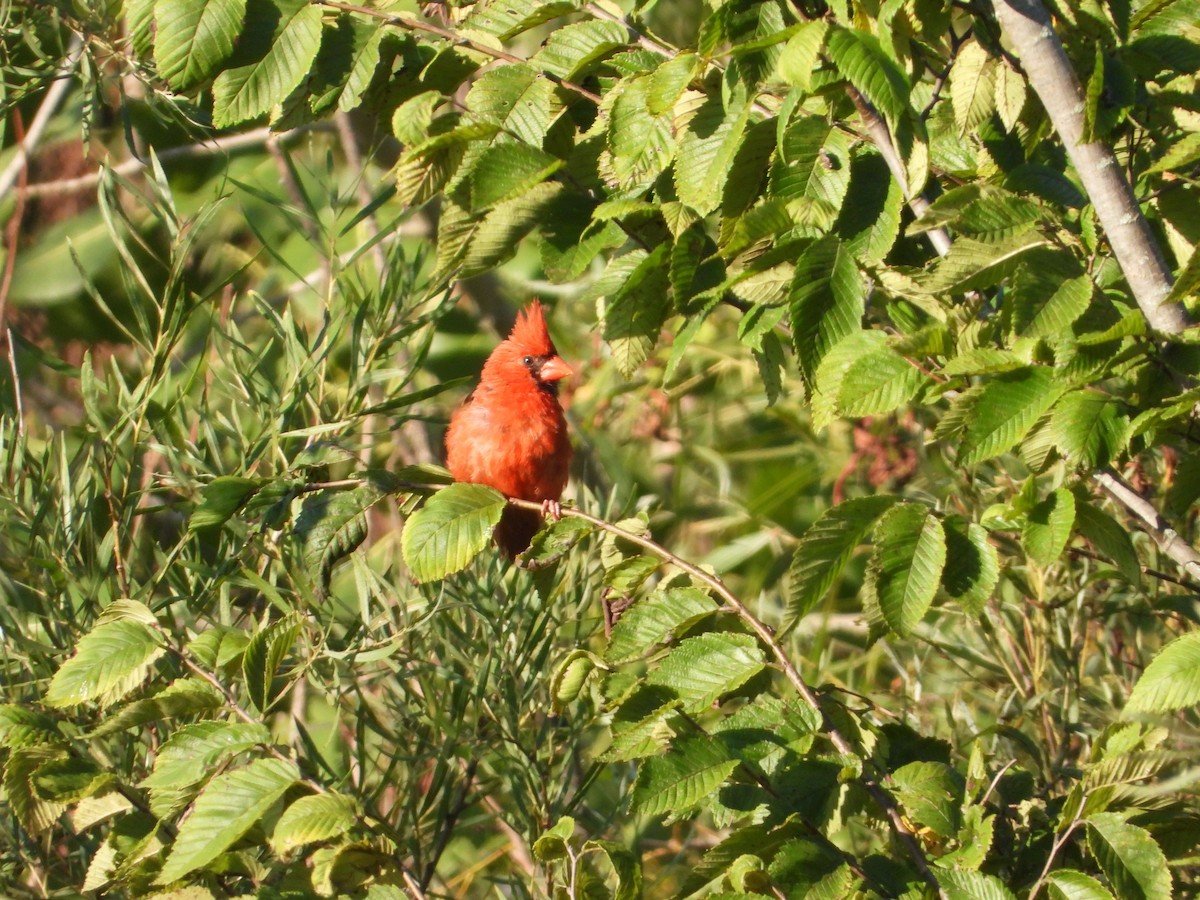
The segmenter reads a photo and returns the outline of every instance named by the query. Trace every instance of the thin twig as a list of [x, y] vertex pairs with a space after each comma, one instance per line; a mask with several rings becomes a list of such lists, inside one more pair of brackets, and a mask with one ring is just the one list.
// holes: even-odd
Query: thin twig
[[76, 34], [72, 39], [64, 67], [64, 73], [48, 90], [23, 140], [17, 143], [15, 158], [0, 176], [0, 202], [5, 198], [27, 166], [32, 153], [39, 143], [49, 123], [71, 86], [75, 68], [83, 52], [83, 40]]
[[1151, 536], [1162, 551], [1180, 566], [1193, 579], [1200, 580], [1200, 555], [1162, 516], [1154, 506], [1110, 468], [1105, 468], [1092, 473], [1092, 479], [1112, 498], [1129, 510], [1140, 522], [1144, 530]]

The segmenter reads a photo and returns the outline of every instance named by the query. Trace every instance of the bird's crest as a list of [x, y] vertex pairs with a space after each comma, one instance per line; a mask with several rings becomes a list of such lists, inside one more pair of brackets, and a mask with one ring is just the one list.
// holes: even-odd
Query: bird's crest
[[519, 312], [514, 326], [509, 336], [508, 340], [520, 348], [523, 352], [536, 356], [556, 354], [556, 350], [547, 330], [543, 308], [539, 300], [535, 299], [524, 309]]

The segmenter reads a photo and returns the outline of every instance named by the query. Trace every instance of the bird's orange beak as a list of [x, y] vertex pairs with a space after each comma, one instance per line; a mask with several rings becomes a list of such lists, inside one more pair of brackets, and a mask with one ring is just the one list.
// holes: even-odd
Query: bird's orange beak
[[573, 371], [559, 356], [555, 355], [546, 360], [539, 369], [538, 375], [543, 382], [554, 382], [572, 375]]

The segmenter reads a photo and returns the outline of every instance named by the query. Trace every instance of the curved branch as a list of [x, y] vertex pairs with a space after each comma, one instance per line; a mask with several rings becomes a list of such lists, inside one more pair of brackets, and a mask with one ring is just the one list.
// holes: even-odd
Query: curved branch
[[1192, 324], [1181, 303], [1166, 302], [1174, 280], [1162, 256], [1130, 186], [1123, 175], [1111, 148], [1105, 143], [1084, 141], [1084, 93], [1041, 0], [993, 0], [996, 17], [1020, 58], [1024, 70], [1061, 139], [1099, 219], [1131, 291], [1151, 326], [1162, 333], [1177, 334]]

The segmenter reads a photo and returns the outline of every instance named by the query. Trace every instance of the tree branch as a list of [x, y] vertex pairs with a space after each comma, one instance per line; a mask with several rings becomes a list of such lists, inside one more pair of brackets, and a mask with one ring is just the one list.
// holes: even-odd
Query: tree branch
[[1174, 280], [1162, 256], [1130, 186], [1123, 175], [1111, 148], [1102, 142], [1084, 142], [1085, 95], [1041, 0], [992, 0], [996, 16], [1017, 53], [1030, 82], [1059, 135], [1099, 219], [1131, 291], [1152, 328], [1173, 335], [1192, 325], [1182, 304], [1165, 302]]
[[1140, 522], [1144, 530], [1151, 536], [1162, 551], [1182, 568], [1193, 580], [1200, 580], [1200, 555], [1162, 516], [1154, 506], [1111, 469], [1105, 468], [1092, 474], [1092, 478], [1104, 492], [1131, 512]]

